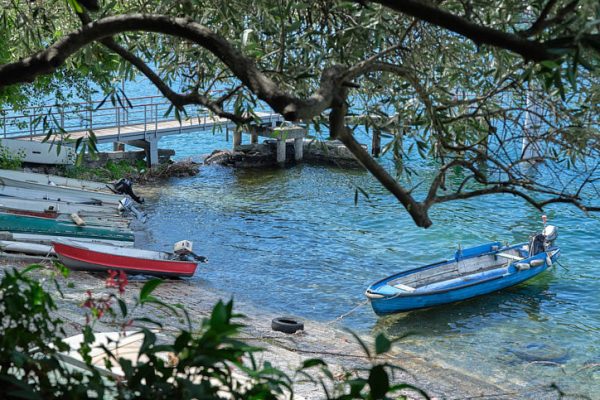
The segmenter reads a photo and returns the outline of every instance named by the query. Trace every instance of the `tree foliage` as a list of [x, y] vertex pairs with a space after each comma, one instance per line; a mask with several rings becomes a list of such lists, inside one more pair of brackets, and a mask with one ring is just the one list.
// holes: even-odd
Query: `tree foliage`
[[[0, 85], [3, 103], [19, 105], [35, 91], [42, 98], [52, 92], [64, 98], [61, 88], [68, 82], [81, 83], [80, 94], [91, 96], [94, 89], [108, 95], [115, 92], [115, 82], [145, 74], [181, 113], [186, 105], [199, 104], [240, 124], [252, 123], [252, 111], [268, 106], [289, 120], [305, 122], [343, 142], [372, 174], [402, 203], [418, 226], [430, 226], [428, 210], [437, 203], [501, 192], [518, 196], [540, 209], [550, 203], [571, 203], [588, 212], [600, 209], [592, 200], [597, 197], [599, 88], [598, 71], [600, 48], [600, 4], [595, 0], [540, 0], [527, 2], [509, 0], [428, 2], [419, 0], [391, 1], [293, 1], [289, 0], [227, 1], [106, 1], [97, 3], [51, 0], [32, 2], [10, 2], [3, 8], [1, 33], [5, 45], [0, 55]], [[384, 150], [391, 154], [392, 163], [374, 160], [356, 141], [354, 133], [362, 129], [394, 135]], [[434, 163], [424, 173], [413, 166], [420, 160]], [[14, 85], [31, 81], [34, 85]]]

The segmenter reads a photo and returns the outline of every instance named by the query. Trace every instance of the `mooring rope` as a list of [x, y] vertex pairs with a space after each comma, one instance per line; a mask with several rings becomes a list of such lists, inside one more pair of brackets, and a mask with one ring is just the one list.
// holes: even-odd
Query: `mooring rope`
[[333, 320], [326, 323], [328, 325], [330, 325], [340, 321], [344, 318], [350, 315], [356, 311], [359, 308], [365, 305], [370, 301], [367, 299], [354, 307], [349, 311], [339, 316]]

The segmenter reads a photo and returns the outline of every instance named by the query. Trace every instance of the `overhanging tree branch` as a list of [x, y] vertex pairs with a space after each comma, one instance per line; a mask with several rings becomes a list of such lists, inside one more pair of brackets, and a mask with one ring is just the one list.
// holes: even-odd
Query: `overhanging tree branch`
[[104, 18], [88, 24], [34, 55], [19, 61], [0, 66], [0, 87], [18, 83], [30, 82], [38, 76], [51, 73], [61, 66], [66, 59], [88, 44], [108, 38], [117, 34], [132, 31], [142, 31], [166, 34], [186, 39], [203, 47], [215, 55], [232, 71], [235, 76], [259, 98], [267, 103], [276, 111], [289, 120], [311, 119], [329, 107], [334, 90], [340, 84], [339, 77], [343, 67], [335, 66], [325, 69], [322, 75], [321, 84], [315, 93], [305, 100], [283, 91], [268, 77], [258, 70], [254, 62], [232, 46], [229, 42], [206, 27], [185, 18], [173, 18], [161, 15], [141, 14], [130, 14]]
[[[552, 47], [559, 45], [559, 42], [552, 42], [553, 46], [537, 41], [526, 39], [520, 36], [477, 24], [439, 8], [428, 2], [416, 0], [372, 0], [373, 3], [378, 3], [388, 8], [430, 23], [461, 35], [470, 39], [478, 45], [485, 44], [512, 51], [520, 55], [525, 59], [537, 62], [556, 59], [557, 55], [551, 51]], [[571, 41], [563, 42], [561, 47], [574, 48]], [[363, 4], [365, 0], [354, 0]]]
[[[222, 107], [223, 102], [229, 97], [224, 97], [223, 100], [211, 101], [208, 97], [201, 95], [196, 91], [191, 92], [187, 94], [179, 94], [174, 91], [150, 68], [146, 62], [117, 43], [112, 37], [101, 39], [100, 41], [104, 46], [113, 51], [125, 60], [133, 65], [148, 78], [167, 99], [176, 107], [181, 110], [185, 105], [192, 104], [198, 104], [207, 108], [215, 114], [220, 117], [226, 118], [238, 124], [244, 124], [252, 121], [252, 117], [247, 117], [238, 115], [225, 111]], [[92, 21], [87, 12], [77, 14], [84, 25], [91, 23]], [[224, 96], [230, 96], [238, 90], [234, 90]]]

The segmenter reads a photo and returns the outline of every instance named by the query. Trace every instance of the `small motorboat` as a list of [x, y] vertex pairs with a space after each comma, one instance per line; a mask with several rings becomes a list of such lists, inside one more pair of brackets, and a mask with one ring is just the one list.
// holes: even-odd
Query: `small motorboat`
[[556, 261], [560, 254], [559, 248], [554, 246], [557, 235], [557, 228], [548, 224], [541, 234], [534, 235], [528, 243], [522, 243], [510, 246], [504, 246], [499, 242], [493, 242], [466, 249], [459, 249], [452, 259], [401, 272], [376, 282], [369, 286], [365, 293], [377, 315], [385, 315], [456, 302], [497, 291], [523, 282], [543, 272]]
[[205, 257], [195, 255], [192, 251], [192, 244], [188, 241], [177, 242], [172, 253], [130, 248], [92, 243], [84, 243], [76, 241], [61, 241], [53, 241], [54, 250], [60, 261], [67, 267], [71, 269], [93, 271], [121, 270], [127, 273], [179, 277], [193, 277], [199, 262], [207, 262]]

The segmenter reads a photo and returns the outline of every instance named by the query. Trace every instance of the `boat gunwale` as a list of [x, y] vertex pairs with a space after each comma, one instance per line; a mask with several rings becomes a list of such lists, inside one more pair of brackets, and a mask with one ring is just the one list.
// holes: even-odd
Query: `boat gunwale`
[[[95, 250], [91, 250], [83, 246], [77, 246], [76, 244], [64, 243], [67, 241], [62, 241], [52, 241], [53, 248], [57, 244], [69, 247], [87, 251], [92, 252], [96, 254], [107, 255], [113, 257], [121, 257], [133, 260], [143, 260], [163, 262], [185, 264], [193, 264], [198, 265], [198, 263], [193, 261], [178, 260], [160, 259], [155, 259], [139, 257], [134, 257], [125, 255], [104, 253]], [[159, 251], [140, 249], [131, 249], [127, 248], [127, 250], [141, 250], [163, 254], [173, 254], [166, 252]], [[101, 244], [102, 246], [113, 247], [120, 247], [118, 246], [114, 246]], [[77, 259], [80, 261], [87, 261], [82, 259]]]
[[[374, 286], [380, 284], [405, 276], [431, 268], [435, 266], [439, 266], [456, 261], [450, 260], [444, 261], [405, 271], [380, 280], [370, 285], [366, 290], [365, 294], [377, 294], [382, 298], [370, 299], [371, 301], [390, 300], [400, 297], [404, 298], [417, 297], [423, 297], [431, 295], [441, 294], [490, 282], [494, 280], [505, 278], [508, 275], [513, 275], [521, 271], [519, 271], [475, 281], [452, 287], [420, 292], [400, 292], [392, 294], [384, 294], [371, 290]], [[526, 262], [538, 259], [543, 259], [544, 263], [539, 266], [530, 268], [529, 270], [547, 268], [546, 256], [548, 252], [554, 252], [551, 257], [554, 258], [560, 253], [560, 248], [553, 246], [546, 251], [524, 259], [522, 260], [510, 262], [508, 268], [518, 262]], [[517, 248], [525, 243], [520, 243], [512, 246], [502, 248], [496, 251], [483, 253], [464, 258], [461, 260], [490, 255], [494, 255], [500, 252]], [[522, 282], [520, 282], [505, 287], [510, 287]]]

